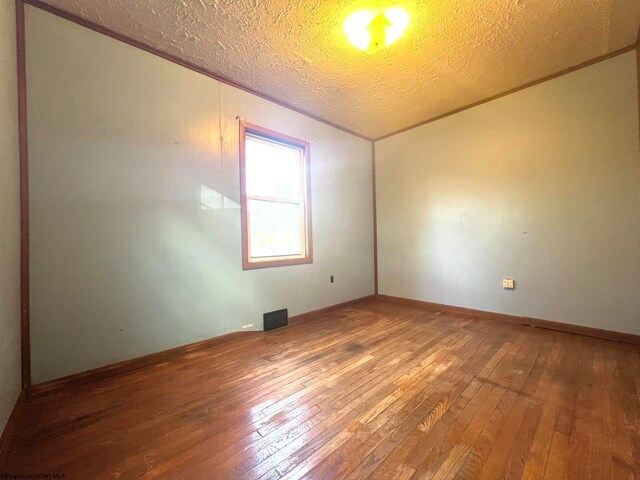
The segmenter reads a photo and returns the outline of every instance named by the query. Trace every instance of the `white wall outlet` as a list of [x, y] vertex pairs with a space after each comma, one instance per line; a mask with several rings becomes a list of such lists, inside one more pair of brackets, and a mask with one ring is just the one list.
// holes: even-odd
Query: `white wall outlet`
[[246, 324], [248, 325], [244, 325], [240, 328], [244, 329], [248, 329], [253, 328], [253, 324]]
[[510, 278], [503, 278], [502, 285], [504, 289], [514, 289], [514, 280]]

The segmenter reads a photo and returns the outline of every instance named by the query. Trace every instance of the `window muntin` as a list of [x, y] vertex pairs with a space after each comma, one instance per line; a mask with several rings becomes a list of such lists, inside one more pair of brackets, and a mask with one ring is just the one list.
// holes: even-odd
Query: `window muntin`
[[311, 233], [311, 217], [309, 183], [309, 143], [302, 141], [257, 126], [241, 123], [241, 184], [243, 247], [243, 269], [271, 267], [312, 262]]

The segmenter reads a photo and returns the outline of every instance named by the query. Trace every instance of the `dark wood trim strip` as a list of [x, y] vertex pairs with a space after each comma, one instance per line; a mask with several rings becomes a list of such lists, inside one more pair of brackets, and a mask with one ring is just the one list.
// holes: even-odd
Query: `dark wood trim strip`
[[26, 70], [25, 30], [24, 1], [16, 0], [16, 29], [17, 51], [18, 107], [20, 191], [20, 225], [21, 241], [20, 264], [21, 276], [20, 280], [21, 310], [21, 368], [22, 388], [26, 390], [31, 384], [30, 328], [30, 314], [29, 301], [30, 289], [29, 266], [29, 184], [28, 161], [27, 121]]
[[[8, 452], [8, 447], [10, 442], [10, 438], [14, 435], [22, 411], [26, 400], [26, 391], [22, 390], [15, 403], [14, 407], [5, 427], [0, 436], [0, 466], [4, 465], [4, 460]], [[2, 471], [0, 467], [0, 473], [7, 473]]]
[[574, 66], [562, 70], [498, 94], [494, 95], [473, 103], [436, 116], [412, 125], [381, 136], [374, 139], [374, 142], [382, 140], [390, 137], [433, 122], [498, 99], [545, 82], [604, 61], [636, 49], [636, 43], [625, 47]]
[[31, 398], [40, 396], [64, 388], [73, 387], [90, 383], [159, 363], [168, 362], [195, 352], [212, 347], [227, 340], [232, 336], [240, 335], [245, 332], [235, 332], [228, 334], [208, 339], [139, 357], [85, 371], [34, 385], [28, 390], [28, 397]]
[[640, 143], [640, 28], [639, 28], [636, 46], [637, 73], [637, 79], [638, 101], [638, 110], [639, 132], [639, 145]]
[[97, 24], [71, 13], [50, 5], [39, 0], [22, 0], [26, 3], [32, 6], [48, 12], [77, 24], [125, 43], [142, 50], [211, 78], [220, 82], [254, 95], [332, 127], [365, 140], [372, 141], [371, 138], [339, 125], [299, 108], [293, 106], [285, 102], [276, 99], [267, 94], [255, 90], [226, 78], [206, 69], [174, 55], [162, 51], [145, 43], [114, 31], [106, 27]]
[[376, 166], [375, 143], [373, 141], [371, 145], [372, 167], [373, 199], [373, 239], [374, 261], [374, 293], [377, 295], [379, 291], [378, 262], [378, 239], [377, 216], [377, 198], [376, 175]]
[[303, 322], [316, 319], [323, 316], [344, 308], [354, 307], [362, 304], [371, 302], [376, 299], [376, 295], [370, 295], [345, 302], [344, 302], [319, 309], [301, 314], [293, 316], [289, 318], [289, 324], [294, 325]]
[[[28, 398], [38, 397], [64, 389], [95, 382], [104, 379], [156, 364], [173, 361], [199, 351], [211, 348], [226, 342], [231, 338], [251, 332], [234, 332], [231, 333], [162, 351], [93, 369], [31, 386], [28, 392]], [[298, 315], [292, 316], [289, 320], [291, 324], [307, 321], [346, 307], [353, 306], [373, 300], [375, 295], [356, 299]]]
[[25, 3], [125, 43], [204, 75], [223, 83], [239, 89], [306, 116], [317, 121], [360, 138], [373, 142], [378, 141], [472, 108], [555, 78], [589, 66], [635, 49], [638, 44], [636, 43], [555, 73], [473, 103], [375, 138], [369, 137], [339, 125], [262, 93], [223, 77], [174, 55], [164, 52], [149, 45], [92, 22], [76, 15], [45, 3], [40, 0], [15, 0], [19, 3]]
[[505, 314], [429, 302], [393, 296], [383, 295], [377, 295], [376, 299], [380, 301], [406, 306], [463, 315], [467, 315], [480, 318], [503, 321], [515, 324], [537, 327], [561, 332], [581, 335], [591, 337], [622, 342], [631, 344], [640, 345], [640, 335], [619, 332], [589, 327], [558, 322], [528, 317]]

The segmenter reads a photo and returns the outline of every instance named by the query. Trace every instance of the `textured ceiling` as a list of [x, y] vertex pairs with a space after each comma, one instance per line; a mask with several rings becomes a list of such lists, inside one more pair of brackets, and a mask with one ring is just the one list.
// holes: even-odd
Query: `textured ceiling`
[[[426, 1], [264, 0], [46, 0], [49, 4], [191, 62], [227, 79], [371, 138], [376, 138], [522, 85], [635, 43], [640, 25], [640, 0], [430, 0]], [[412, 22], [405, 36], [396, 43], [371, 56], [356, 49], [346, 42], [341, 23], [355, 8], [377, 4], [404, 6], [411, 14]]]

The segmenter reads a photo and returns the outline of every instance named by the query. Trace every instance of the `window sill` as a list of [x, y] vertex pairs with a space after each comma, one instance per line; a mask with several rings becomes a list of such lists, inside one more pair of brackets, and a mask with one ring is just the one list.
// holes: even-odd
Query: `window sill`
[[286, 266], [306, 264], [312, 264], [314, 259], [310, 256], [307, 257], [293, 258], [286, 259], [268, 260], [263, 261], [247, 262], [243, 261], [243, 270], [248, 270], [266, 268], [270, 268]]

